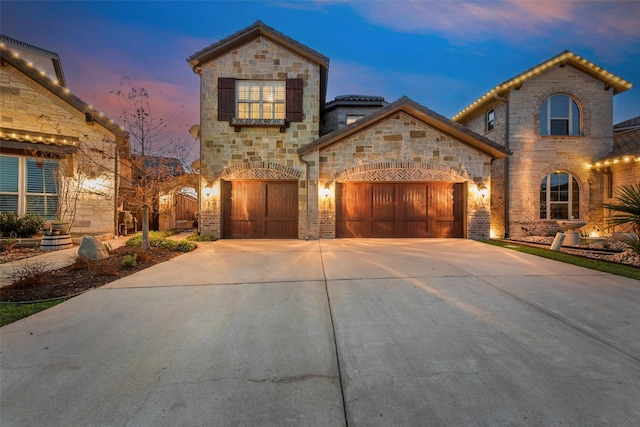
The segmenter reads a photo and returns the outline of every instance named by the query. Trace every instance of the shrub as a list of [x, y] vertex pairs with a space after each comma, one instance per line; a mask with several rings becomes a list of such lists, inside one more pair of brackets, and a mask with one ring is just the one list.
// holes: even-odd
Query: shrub
[[127, 255], [123, 257], [123, 261], [122, 262], [124, 267], [128, 268], [132, 268], [136, 266], [137, 262], [137, 254], [133, 254], [131, 255]]
[[9, 251], [14, 247], [18, 240], [14, 239], [2, 239], [4, 240], [0, 240], [0, 252]]
[[635, 252], [640, 253], [640, 240], [638, 236], [640, 233], [640, 184], [630, 184], [621, 186], [617, 191], [615, 197], [616, 203], [604, 204], [605, 208], [613, 210], [615, 213], [608, 219], [608, 223], [611, 227], [618, 226], [629, 226], [635, 234], [621, 239]]
[[194, 233], [186, 238], [187, 241], [202, 242], [212, 242], [216, 240], [212, 235], [198, 235], [195, 231]]
[[[150, 232], [149, 243], [151, 247], [157, 247], [179, 252], [188, 252], [197, 248], [197, 243], [184, 240], [171, 240], [164, 238], [167, 234], [163, 232]], [[140, 248], [142, 245], [142, 238], [141, 234], [136, 234], [125, 242], [125, 245], [131, 247]]]
[[44, 224], [44, 220], [36, 214], [26, 214], [20, 217], [14, 212], [0, 212], [0, 237], [11, 238], [26, 238], [34, 236], [40, 231]]
[[51, 269], [48, 263], [40, 261], [36, 261], [38, 262], [26, 263], [20, 267], [15, 269], [9, 276], [12, 282], [10, 286], [12, 288], [26, 288], [44, 285], [50, 283], [51, 278], [49, 273]]

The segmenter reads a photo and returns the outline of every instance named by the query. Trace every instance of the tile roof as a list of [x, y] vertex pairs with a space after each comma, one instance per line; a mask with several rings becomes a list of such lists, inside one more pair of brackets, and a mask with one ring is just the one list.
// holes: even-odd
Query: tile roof
[[302, 147], [297, 151], [302, 155], [327, 147], [343, 140], [360, 131], [377, 123], [398, 112], [404, 112], [431, 126], [476, 148], [496, 158], [504, 158], [511, 154], [509, 150], [493, 141], [427, 108], [405, 96], [394, 102], [342, 128], [325, 135]]
[[6, 44], [0, 43], [0, 59], [3, 64], [9, 64], [73, 107], [81, 113], [90, 114], [93, 121], [99, 124], [115, 135], [124, 139], [128, 139], [129, 135], [124, 129], [95, 109], [70, 92], [69, 89], [61, 85], [57, 80], [47, 77], [45, 73], [37, 69], [31, 64], [20, 56], [17, 52], [12, 52]]
[[350, 94], [348, 95], [337, 96], [334, 100], [328, 102], [325, 106], [326, 110], [340, 106], [384, 106], [388, 104], [384, 97], [379, 96], [359, 95]]
[[621, 131], [626, 129], [640, 127], [640, 116], [635, 117], [614, 125], [613, 130], [614, 128], [614, 132]]
[[607, 166], [614, 164], [623, 163], [635, 160], [636, 162], [640, 162], [640, 126], [623, 131], [614, 133], [613, 151], [608, 155], [594, 162], [596, 167]]
[[496, 95], [499, 96], [503, 94], [513, 87], [518, 87], [523, 83], [536, 75], [549, 69], [557, 65], [569, 65], [590, 75], [606, 84], [614, 89], [614, 94], [622, 93], [634, 86], [631, 83], [613, 74], [591, 62], [567, 50], [535, 66], [512, 78], [498, 85], [454, 116], [453, 120], [459, 121], [473, 112], [486, 103], [492, 100]]

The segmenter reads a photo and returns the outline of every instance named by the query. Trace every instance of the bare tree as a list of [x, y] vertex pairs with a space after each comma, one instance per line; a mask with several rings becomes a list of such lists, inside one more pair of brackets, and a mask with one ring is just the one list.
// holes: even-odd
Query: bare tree
[[189, 151], [170, 130], [168, 121], [163, 118], [154, 116], [152, 103], [149, 94], [145, 88], [134, 86], [131, 79], [125, 78], [119, 90], [114, 91], [110, 94], [116, 98], [121, 112], [120, 119], [124, 127], [129, 133], [129, 145], [131, 156], [128, 160], [130, 175], [125, 172], [126, 166], [119, 173], [121, 179], [130, 181], [135, 199], [129, 202], [140, 202], [142, 214], [141, 228], [142, 234], [142, 249], [147, 251], [150, 247], [149, 236], [149, 220], [154, 201], [160, 191], [169, 191], [180, 183], [177, 177], [185, 172], [184, 161]]

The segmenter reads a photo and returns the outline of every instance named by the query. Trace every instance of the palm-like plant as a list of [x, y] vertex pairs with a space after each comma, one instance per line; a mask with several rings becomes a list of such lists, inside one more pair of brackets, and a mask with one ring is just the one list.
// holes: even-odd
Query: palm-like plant
[[638, 184], [630, 184], [621, 186], [617, 192], [615, 198], [617, 203], [612, 203], [604, 204], [604, 207], [613, 211], [617, 212], [608, 218], [608, 223], [610, 227], [619, 226], [629, 226], [633, 234], [623, 237], [622, 240], [636, 252], [640, 254], [640, 239], [638, 235], [640, 231], [640, 183]]

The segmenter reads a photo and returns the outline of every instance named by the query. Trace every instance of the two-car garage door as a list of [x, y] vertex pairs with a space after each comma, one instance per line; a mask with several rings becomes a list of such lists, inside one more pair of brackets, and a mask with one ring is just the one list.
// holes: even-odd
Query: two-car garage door
[[346, 183], [338, 184], [336, 198], [336, 237], [463, 237], [463, 217], [464, 213], [463, 184], [457, 183], [433, 182], [429, 183]]

